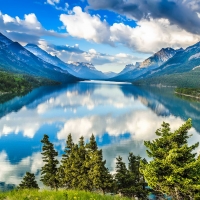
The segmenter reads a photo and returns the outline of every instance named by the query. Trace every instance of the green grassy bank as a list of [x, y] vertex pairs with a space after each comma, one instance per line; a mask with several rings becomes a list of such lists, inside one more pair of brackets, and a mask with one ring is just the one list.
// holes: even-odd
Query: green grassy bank
[[70, 190], [52, 191], [44, 190], [40, 191], [34, 190], [15, 190], [13, 191], [0, 193], [0, 200], [129, 200], [129, 198], [119, 197], [120, 196], [103, 195], [96, 193], [87, 192], [83, 191], [74, 191]]

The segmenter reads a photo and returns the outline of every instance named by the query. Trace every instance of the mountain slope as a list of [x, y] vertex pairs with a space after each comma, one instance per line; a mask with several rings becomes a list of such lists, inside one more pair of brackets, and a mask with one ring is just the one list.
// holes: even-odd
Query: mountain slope
[[77, 77], [85, 79], [104, 79], [108, 78], [107, 76], [100, 71], [96, 70], [96, 68], [90, 63], [78, 62], [74, 62], [70, 64], [68, 64], [64, 62], [57, 57], [49, 54], [45, 51], [37, 46], [38, 45], [31, 44], [27, 44], [25, 47], [26, 49], [38, 57], [47, 62], [51, 64], [61, 68], [64, 70], [66, 70], [71, 74]]
[[187, 48], [183, 51], [178, 52], [170, 59], [162, 65], [157, 69], [152, 70], [151, 73], [147, 73], [137, 79], [148, 78], [150, 78], [166, 75], [177, 73], [181, 73], [190, 71], [200, 67], [200, 42], [197, 43]]
[[55, 66], [48, 63], [39, 58], [27, 50], [18, 43], [17, 42], [13, 42], [0, 33], [0, 69], [5, 70], [10, 72], [26, 74], [33, 76], [37, 76], [61, 82], [71, 82], [78, 81], [81, 80], [68, 73], [68, 71]]
[[102, 72], [97, 70], [92, 63], [76, 62], [72, 62], [74, 63], [69, 64], [69, 67], [78, 74], [78, 77], [92, 80], [102, 80], [107, 79], [107, 76]]
[[[131, 81], [151, 71], [152, 70], [159, 68], [162, 64], [175, 55], [177, 51], [171, 48], [162, 48], [162, 49], [141, 63], [136, 63], [136, 65], [127, 65], [122, 72], [120, 72], [118, 76], [114, 77], [111, 79], [109, 80], [118, 81]], [[179, 49], [178, 51], [180, 51]]]
[[111, 78], [117, 75], [117, 73], [111, 71], [109, 72], [104, 72], [104, 74], [105, 74], [107, 78]]
[[44, 61], [61, 68], [67, 70], [68, 70], [68, 65], [62, 61], [56, 56], [51, 56], [53, 55], [49, 54], [45, 51], [36, 45], [34, 44], [27, 44], [27, 45], [23, 47], [25, 48], [36, 56], [40, 58]]

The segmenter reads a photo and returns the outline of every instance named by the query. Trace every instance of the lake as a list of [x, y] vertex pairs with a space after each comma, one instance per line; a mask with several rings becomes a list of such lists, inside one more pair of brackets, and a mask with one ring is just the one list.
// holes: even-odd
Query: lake
[[189, 141], [190, 144], [200, 141], [200, 103], [179, 97], [175, 95], [172, 88], [144, 87], [137, 87], [127, 83], [92, 82], [81, 82], [67, 85], [42, 87], [34, 90], [22, 97], [16, 97], [0, 105], [0, 185], [1, 189], [11, 188], [13, 184], [18, 185], [27, 170], [28, 171], [36, 174], [36, 178], [39, 182], [40, 174], [40, 169], [42, 165], [41, 154], [41, 140], [44, 134], [48, 134], [56, 149], [59, 153], [59, 159], [61, 159], [67, 136], [71, 132], [75, 143], [82, 135], [87, 142], [92, 133], [95, 135], [99, 147], [103, 149], [104, 158], [107, 162], [106, 165], [113, 173], [115, 169], [115, 158], [120, 154], [127, 163], [128, 152], [132, 152], [136, 155], [147, 158], [146, 154], [146, 150], [143, 144], [144, 140], [151, 140], [156, 138], [155, 131], [159, 128], [163, 121], [170, 123], [172, 130], [175, 130], [189, 118], [193, 119], [193, 127], [190, 131], [193, 136]]

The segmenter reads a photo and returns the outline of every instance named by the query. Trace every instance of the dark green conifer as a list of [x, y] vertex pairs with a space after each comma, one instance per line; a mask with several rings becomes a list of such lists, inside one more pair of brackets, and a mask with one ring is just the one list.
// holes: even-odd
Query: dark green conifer
[[[70, 183], [67, 181], [66, 180], [65, 170], [66, 171], [68, 171], [64, 169], [69, 168], [71, 168], [70, 159], [71, 161], [71, 153], [73, 149], [74, 145], [73, 141], [72, 136], [73, 135], [69, 134], [66, 141], [66, 148], [65, 146], [64, 154], [62, 156], [61, 164], [58, 170], [59, 184], [60, 188], [61, 187], [69, 188], [70, 187]], [[70, 178], [69, 179], [70, 181]]]
[[105, 165], [107, 161], [103, 160], [102, 150], [97, 150], [93, 152], [91, 151], [89, 155], [90, 155], [89, 168], [88, 176], [94, 189], [99, 190], [101, 190], [103, 193], [112, 191], [114, 186], [114, 181], [112, 176], [109, 172]]
[[86, 146], [89, 150], [90, 151], [94, 152], [98, 150], [98, 148], [96, 140], [93, 134], [92, 135], [90, 138], [90, 141], [89, 142]]
[[20, 184], [19, 183], [18, 189], [39, 189], [39, 187], [36, 180], [35, 179], [35, 175], [33, 173], [27, 172], [26, 173], [26, 174], [23, 178], [23, 179]]
[[129, 172], [127, 168], [125, 163], [122, 160], [122, 156], [121, 158], [120, 156], [116, 158], [117, 162], [116, 163], [116, 172], [115, 176], [116, 188], [118, 192], [124, 195], [128, 194], [127, 193], [127, 188], [129, 188], [130, 187], [129, 182], [130, 182], [129, 180], [130, 176], [129, 178]]
[[44, 135], [43, 139], [40, 141], [43, 143], [42, 152], [44, 165], [41, 170], [41, 180], [43, 183], [45, 185], [51, 188], [51, 189], [55, 189], [57, 190], [59, 183], [58, 176], [57, 172], [58, 172], [57, 166], [59, 163], [57, 159], [56, 160], [56, 156], [58, 156], [58, 153], [55, 151], [54, 146], [49, 140], [49, 137], [46, 135]]
[[[148, 192], [146, 188], [144, 188], [148, 185], [145, 182], [144, 177], [139, 170], [140, 166], [141, 158], [140, 156], [136, 156], [132, 153], [129, 153], [128, 160], [129, 161], [128, 165], [129, 179], [127, 180], [127, 184], [128, 186], [126, 192], [126, 196], [133, 197], [137, 197], [140, 199], [147, 199], [147, 196]], [[142, 161], [145, 162], [145, 160]]]

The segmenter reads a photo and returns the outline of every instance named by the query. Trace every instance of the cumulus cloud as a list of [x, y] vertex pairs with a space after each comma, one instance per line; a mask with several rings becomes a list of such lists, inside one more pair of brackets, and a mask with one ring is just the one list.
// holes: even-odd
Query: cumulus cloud
[[[0, 178], [1, 182], [3, 182], [7, 184], [13, 184], [18, 185], [21, 181], [26, 172], [28, 171], [35, 174], [40, 170], [43, 165], [42, 159], [42, 155], [39, 152], [29, 156], [21, 160], [19, 163], [15, 164], [11, 164], [9, 160], [8, 161], [8, 156], [5, 151], [1, 151], [3, 152], [0, 152], [0, 161], [1, 165]], [[36, 179], [39, 184], [40, 182], [40, 173], [36, 175]]]
[[136, 61], [140, 61], [144, 60], [144, 57], [140, 57], [128, 54], [122, 53], [120, 53], [113, 55], [106, 54], [98, 52], [94, 49], [89, 49], [88, 51], [84, 51], [80, 49], [78, 44], [74, 45], [75, 46], [61, 45], [55, 45], [47, 43], [45, 40], [40, 40], [39, 43], [40, 48], [55, 56], [55, 55], [65, 62], [71, 63], [72, 62], [88, 62], [93, 63], [99, 70], [103, 70], [101, 69], [104, 68], [108, 70], [109, 68], [115, 70], [120, 70], [127, 64], [128, 64], [132, 63]]
[[73, 13], [68, 15], [64, 14], [60, 14], [60, 21], [65, 25], [68, 32], [71, 36], [79, 38], [83, 38], [87, 40], [92, 41], [99, 43], [107, 43], [112, 44], [110, 40], [109, 41], [110, 36], [109, 25], [104, 20], [103, 23], [97, 15], [92, 16], [88, 13], [82, 12], [82, 8], [77, 6], [73, 8]]
[[[58, 139], [65, 139], [68, 133], [72, 133], [76, 142], [82, 136], [88, 138], [92, 133], [97, 136], [102, 136], [106, 133], [109, 133], [110, 136], [114, 136], [116, 137], [122, 135], [126, 133], [130, 133], [131, 137], [134, 141], [138, 141], [149, 140], [155, 139], [156, 135], [155, 134], [155, 130], [159, 128], [163, 121], [170, 123], [172, 130], [176, 129], [184, 122], [179, 118], [173, 116], [165, 117], [157, 116], [153, 111], [149, 110], [138, 110], [137, 112], [133, 111], [119, 116], [118, 117], [114, 117], [110, 114], [102, 116], [94, 116], [78, 118], [69, 120], [65, 123], [63, 128], [59, 131], [57, 135]], [[193, 128], [190, 132], [194, 133], [196, 132]], [[79, 124], [79, 126], [76, 125]]]
[[165, 18], [157, 18], [155, 19], [151, 17], [147, 19], [142, 19], [137, 22], [139, 26], [133, 27], [129, 26], [122, 23], [114, 23], [113, 25], [109, 26], [105, 21], [101, 21], [99, 17], [94, 15], [92, 16], [87, 13], [83, 12], [80, 7], [75, 7], [72, 14], [67, 15], [63, 13], [60, 18], [66, 28], [67, 31], [71, 36], [85, 39], [91, 41], [99, 43], [113, 44], [120, 43], [128, 47], [141, 52], [154, 53], [164, 47], [172, 47], [177, 48], [182, 47], [186, 47], [195, 43], [200, 40], [200, 36], [192, 33], [189, 31], [185, 30], [176, 24], [171, 24], [170, 20]]
[[162, 47], [169, 47], [178, 48], [182, 47], [184, 48], [197, 42], [200, 40], [200, 36], [190, 33], [180, 28], [176, 25], [171, 25], [169, 20], [163, 18], [161, 19], [152, 19], [148, 20], [144, 19], [138, 22], [138, 26], [134, 28], [131, 27], [122, 23], [114, 23], [110, 28], [112, 41], [122, 43], [130, 48], [135, 49], [141, 52], [155, 52], [159, 51]]
[[18, 16], [14, 17], [12, 17], [6, 14], [4, 14], [0, 12], [0, 31], [2, 32], [8, 37], [14, 40], [16, 40], [23, 43], [36, 43], [42, 35], [43, 36], [47, 36], [64, 37], [67, 35], [65, 34], [59, 34], [56, 32], [52, 30], [46, 30], [38, 20], [35, 14], [34, 13], [26, 14], [24, 15], [24, 19], [20, 19]]
[[126, 16], [135, 20], [139, 20], [151, 18], [156, 19], [164, 18], [169, 20], [170, 24], [174, 24], [189, 32], [193, 33], [198, 34], [200, 33], [200, 21], [197, 13], [200, 9], [200, 4], [199, 0], [148, 0], [150, 1], [143, 0], [137, 1], [139, 0], [126, 0], [128, 1], [120, 0], [100, 0], [102, 1], [96, 0], [88, 0], [91, 9], [107, 9]]

